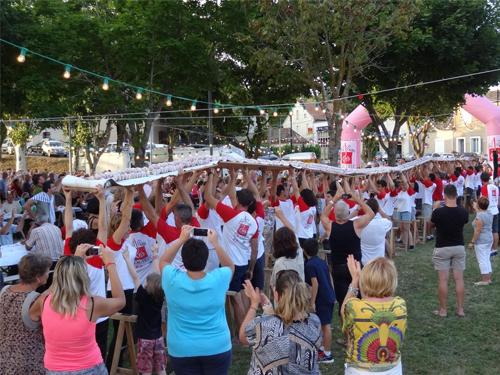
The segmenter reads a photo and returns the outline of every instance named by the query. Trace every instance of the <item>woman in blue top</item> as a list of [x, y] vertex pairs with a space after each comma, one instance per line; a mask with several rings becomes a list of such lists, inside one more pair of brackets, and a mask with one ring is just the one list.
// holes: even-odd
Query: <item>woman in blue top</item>
[[[204, 272], [209, 253], [207, 246], [203, 241], [191, 238], [194, 227], [185, 225], [178, 240], [169, 247], [160, 259], [160, 268], [162, 272], [162, 286], [165, 292], [168, 309], [168, 317], [167, 340], [170, 363], [176, 375], [189, 375], [193, 374], [208, 375], [224, 375], [228, 373], [231, 360], [231, 342], [230, 333], [225, 314], [225, 300], [227, 291], [234, 272], [234, 266], [230, 258], [219, 245], [216, 231], [208, 230], [208, 239], [214, 247], [218, 255], [221, 267], [208, 273]], [[181, 271], [170, 264], [182, 246], [182, 260], [187, 272]]]

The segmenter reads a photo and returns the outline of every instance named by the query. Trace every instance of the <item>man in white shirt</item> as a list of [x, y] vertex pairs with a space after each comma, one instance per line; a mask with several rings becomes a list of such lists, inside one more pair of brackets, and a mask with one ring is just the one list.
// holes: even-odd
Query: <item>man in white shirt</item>
[[[271, 205], [274, 207], [279, 207], [284, 213], [285, 217], [290, 218], [295, 217], [294, 206], [296, 202], [295, 195], [290, 198], [288, 186], [283, 184], [276, 186], [277, 182], [277, 172], [274, 172], [273, 175], [272, 185], [270, 189], [271, 195]], [[278, 218], [276, 218], [276, 231], [284, 226], [283, 222]], [[289, 220], [290, 224], [296, 229], [296, 220]]]
[[452, 181], [452, 184], [456, 186], [458, 196], [457, 199], [457, 206], [462, 207], [462, 203], [465, 184], [465, 179], [461, 174], [461, 168], [458, 167], [453, 173], [450, 177]]
[[15, 210], [15, 214], [21, 214], [22, 210], [22, 208], [19, 202], [20, 201], [14, 201], [14, 197], [12, 193], [9, 192], [7, 195], [7, 201], [3, 203], [1, 209], [0, 207], [0, 212], [4, 214], [9, 214], [14, 210]]
[[371, 260], [377, 257], [384, 257], [385, 255], [386, 242], [385, 241], [386, 233], [392, 229], [392, 221], [382, 217], [379, 212], [379, 205], [376, 199], [369, 199], [366, 203], [376, 215], [362, 231], [360, 236], [361, 242], [362, 264], [365, 265]]

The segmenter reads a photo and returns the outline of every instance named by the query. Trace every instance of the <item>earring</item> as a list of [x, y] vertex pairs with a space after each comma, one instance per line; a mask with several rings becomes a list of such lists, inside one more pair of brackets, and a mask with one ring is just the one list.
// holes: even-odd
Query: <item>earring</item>
[[40, 281], [41, 280], [37, 279], [37, 283], [40, 284]]

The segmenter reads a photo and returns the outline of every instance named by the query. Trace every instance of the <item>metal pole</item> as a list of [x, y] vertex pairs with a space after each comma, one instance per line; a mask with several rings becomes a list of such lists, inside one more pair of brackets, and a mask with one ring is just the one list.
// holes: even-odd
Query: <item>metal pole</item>
[[212, 111], [212, 92], [208, 90], [209, 113], [209, 139], [210, 151], [210, 155], [213, 155], [213, 138]]
[[290, 142], [291, 152], [293, 152], [293, 129], [292, 125], [293, 121], [293, 116], [290, 116]]
[[150, 130], [150, 158], [149, 156], [150, 165], [152, 165], [153, 157], [153, 146], [152, 148], [153, 140], [154, 122], [153, 123]]
[[[71, 118], [72, 117], [68, 116], [68, 125], [69, 143], [69, 149], [68, 153], [69, 167], [69, 173], [72, 174], [72, 151], [73, 153], [72, 146], [71, 127]], [[76, 154], [75, 157], [77, 157]]]

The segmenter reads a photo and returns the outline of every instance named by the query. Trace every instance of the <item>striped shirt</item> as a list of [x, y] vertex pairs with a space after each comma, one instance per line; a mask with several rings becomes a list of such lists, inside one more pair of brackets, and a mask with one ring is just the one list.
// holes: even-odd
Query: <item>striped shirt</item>
[[52, 260], [57, 261], [63, 254], [63, 243], [61, 239], [61, 230], [56, 226], [49, 223], [45, 223], [39, 227], [32, 230], [30, 237], [26, 242], [26, 246], [31, 248], [31, 247], [35, 246], [35, 252], [39, 254], [46, 255], [52, 258]]

